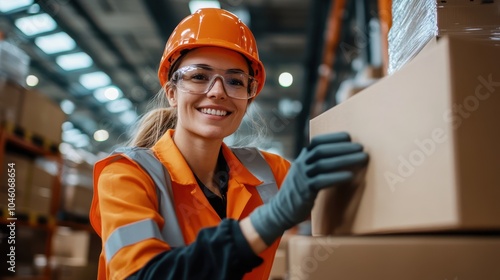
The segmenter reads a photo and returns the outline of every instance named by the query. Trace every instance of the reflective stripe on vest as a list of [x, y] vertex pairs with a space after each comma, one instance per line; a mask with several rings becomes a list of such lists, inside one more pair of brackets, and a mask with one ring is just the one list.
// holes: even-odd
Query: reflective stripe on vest
[[113, 231], [113, 232], [108, 239], [105, 245], [105, 251], [106, 261], [109, 262], [118, 251], [122, 248], [126, 246], [131, 245], [149, 238], [156, 238], [162, 240], [162, 237], [157, 224], [154, 220], [150, 219], [146, 219], [141, 221], [136, 222], [120, 227]]
[[242, 147], [240, 148], [232, 148], [233, 152], [236, 156], [251, 173], [261, 181], [264, 183], [256, 187], [262, 201], [266, 203], [276, 194], [278, 190], [274, 177], [274, 175], [267, 162], [262, 155], [259, 150], [255, 148]]
[[[147, 224], [148, 229], [140, 230], [139, 227], [144, 226], [147, 220], [122, 226], [116, 229], [107, 240], [105, 246], [105, 253], [107, 263], [112, 258], [115, 253], [125, 246], [133, 244], [151, 238], [156, 238], [165, 241], [172, 247], [184, 246], [185, 244], [173, 204], [172, 186], [170, 176], [168, 172], [161, 162], [157, 159], [152, 150], [146, 148], [132, 147], [122, 147], [115, 150], [112, 155], [116, 156], [117, 158], [124, 157], [137, 163], [151, 178], [155, 184], [158, 200], [158, 206], [161, 215], [165, 221], [164, 226], [160, 233], [157, 224], [153, 222], [155, 227]], [[256, 177], [264, 183], [256, 187], [262, 201], [266, 203], [277, 193], [278, 189], [271, 168], [258, 149], [254, 148], [232, 148], [233, 152], [243, 165]], [[130, 233], [134, 238], [126, 237]]]

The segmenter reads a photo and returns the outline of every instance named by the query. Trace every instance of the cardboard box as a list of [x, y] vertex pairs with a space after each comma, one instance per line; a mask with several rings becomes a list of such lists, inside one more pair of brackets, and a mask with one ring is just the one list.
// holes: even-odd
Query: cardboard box
[[500, 118], [500, 52], [494, 47], [461, 38], [450, 37], [439, 40], [436, 45], [420, 55], [398, 72], [385, 78], [351, 98], [310, 121], [311, 136], [329, 132], [346, 131], [350, 133], [353, 141], [362, 143], [371, 157], [365, 174], [361, 174], [356, 188], [343, 187], [324, 190], [319, 193], [312, 214], [312, 231], [314, 235], [452, 231], [500, 230], [500, 176], [498, 176], [500, 163], [500, 130], [497, 123]]
[[471, 279], [492, 280], [500, 279], [500, 267], [498, 263], [500, 256], [500, 236], [471, 236], [465, 237], [453, 236], [413, 236], [369, 237], [316, 237], [298, 236], [291, 239], [289, 243], [288, 266], [288, 280], [321, 280], [325, 279], [348, 280], [361, 280], [372, 279], [395, 280], [403, 279], [408, 280], [434, 279], [449, 280]]
[[[9, 186], [8, 184], [9, 174], [15, 174], [15, 186], [10, 192], [15, 194], [15, 209], [16, 213], [27, 212], [29, 201], [29, 186], [30, 180], [28, 179], [32, 176], [33, 160], [27, 157], [15, 154], [5, 153], [3, 163], [4, 168], [1, 172], [0, 195], [0, 207], [7, 209], [9, 204]], [[14, 163], [14, 172], [8, 172], [8, 164], [11, 164]]]
[[286, 278], [286, 250], [284, 249], [278, 249], [276, 252], [272, 268], [270, 274], [269, 279], [272, 280], [281, 280]]
[[43, 216], [49, 216], [52, 198], [52, 193], [53, 187], [55, 183], [56, 177], [46, 171], [38, 166], [34, 166], [29, 195], [29, 208], [30, 212], [36, 213]]
[[53, 261], [57, 266], [62, 265], [66, 265], [82, 267], [88, 265], [89, 248], [91, 232], [83, 230], [75, 230], [65, 227], [57, 227], [53, 237], [52, 250], [52, 255]]
[[21, 115], [19, 124], [24, 129], [31, 133], [51, 142], [51, 144], [57, 144], [61, 142], [62, 130], [62, 124], [66, 119], [66, 115], [61, 109], [59, 105], [51, 100], [46, 96], [39, 92], [34, 90], [26, 90], [23, 100]]
[[64, 209], [67, 213], [75, 215], [79, 217], [88, 217], [90, 211], [90, 207], [92, 202], [93, 192], [92, 187], [90, 187], [79, 185], [66, 185], [64, 188]]
[[8, 123], [12, 125], [19, 123], [19, 119], [21, 104], [24, 92], [24, 88], [16, 83], [12, 82], [4, 77], [0, 77], [0, 124]]

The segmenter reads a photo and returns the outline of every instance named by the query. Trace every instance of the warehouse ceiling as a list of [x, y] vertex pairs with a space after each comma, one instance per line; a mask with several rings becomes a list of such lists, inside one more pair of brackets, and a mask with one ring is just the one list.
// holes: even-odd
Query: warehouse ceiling
[[[129, 137], [132, 120], [146, 111], [150, 100], [160, 88], [156, 72], [165, 43], [176, 24], [190, 13], [189, 0], [52, 0], [40, 1], [18, 0], [26, 3], [25, 7], [1, 13], [0, 29], [4, 32], [6, 39], [22, 48], [31, 56], [31, 74], [39, 78], [37, 89], [65, 106], [75, 104], [73, 112], [70, 106], [65, 108], [71, 112], [68, 117], [72, 127], [78, 129], [83, 135], [73, 141], [72, 145], [96, 153], [100, 151], [109, 152], [115, 145], [119, 145]], [[219, 0], [221, 7], [240, 16], [250, 27], [255, 34], [261, 57], [267, 71], [266, 85], [253, 106], [250, 116], [261, 116], [262, 125], [267, 125], [267, 136], [262, 139], [255, 139], [250, 119], [246, 117], [238, 137], [228, 140], [234, 141], [243, 139], [258, 140], [258, 146], [292, 158], [307, 137], [309, 113], [322, 52], [329, 7], [335, 1], [273, 0]], [[374, 14], [376, 1], [348, 1], [343, 14], [342, 42], [347, 46], [355, 46], [358, 42], [353, 27], [358, 21], [358, 28], [365, 28], [368, 18]], [[56, 28], [45, 33], [29, 36], [20, 31], [15, 23], [19, 18], [47, 13], [57, 24]], [[76, 44], [69, 49], [48, 54], [35, 43], [39, 36], [65, 32]], [[346, 52], [336, 60], [336, 74], [330, 91], [335, 92], [339, 80], [352, 74], [352, 62], [368, 48], [364, 46]], [[60, 55], [80, 53], [88, 54], [92, 62], [80, 69], [66, 70], [58, 64]], [[110, 85], [123, 97], [115, 103], [100, 100]], [[293, 84], [286, 88], [279, 85], [279, 75], [287, 71], [293, 75]], [[109, 139], [101, 142], [94, 140], [94, 133], [99, 130], [109, 131]], [[84, 75], [97, 72], [105, 76], [91, 76], [90, 80], [101, 84], [85, 86]], [[43, 24], [44, 20], [32, 21], [33, 28]]]

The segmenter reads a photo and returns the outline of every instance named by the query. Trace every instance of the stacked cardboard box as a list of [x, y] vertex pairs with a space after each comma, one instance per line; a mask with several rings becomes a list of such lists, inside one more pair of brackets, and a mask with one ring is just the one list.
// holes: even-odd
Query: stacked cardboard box
[[442, 38], [433, 46], [420, 53], [404, 67], [319, 116], [311, 120], [311, 136], [332, 132], [347, 131], [352, 135], [352, 140], [363, 144], [370, 157], [369, 165], [356, 180], [356, 186], [332, 189], [319, 192], [312, 214], [312, 229], [314, 237], [301, 237], [290, 240], [288, 270], [291, 279], [500, 279], [500, 269], [493, 260], [497, 260], [500, 242], [500, 178], [497, 173], [500, 162], [500, 132], [497, 121], [500, 117], [500, 69], [498, 65], [500, 53], [495, 46], [466, 38], [449, 36]]
[[24, 92], [24, 88], [21, 86], [4, 77], [0, 77], [0, 125], [5, 123], [9, 123], [13, 124], [19, 122], [20, 108], [22, 103]]
[[54, 102], [42, 93], [35, 90], [26, 90], [21, 107], [19, 121], [19, 126], [25, 130], [53, 144], [59, 144], [61, 141], [62, 129], [62, 125], [66, 119], [66, 116], [58, 104]]
[[9, 186], [8, 181], [9, 175], [7, 172], [2, 172], [2, 182], [0, 186], [0, 207], [6, 209], [10, 208], [8, 202], [9, 195], [15, 198], [14, 204], [15, 214], [34, 214], [47, 217], [50, 216], [50, 210], [53, 188], [56, 181], [56, 175], [45, 168], [44, 164], [39, 161], [34, 161], [32, 158], [18, 154], [5, 153], [4, 158], [4, 167], [8, 164], [14, 164], [15, 172], [10, 174], [15, 174], [15, 179], [14, 186]]
[[93, 174], [93, 166], [85, 163], [73, 166], [66, 166], [63, 172], [63, 186], [62, 201], [63, 211], [70, 216], [77, 218], [88, 218], [88, 212], [89, 214], [93, 193], [93, 182], [92, 178]]
[[5, 125], [16, 126], [22, 130], [27, 135], [34, 136], [47, 143], [58, 145], [61, 141], [62, 129], [62, 125], [66, 120], [66, 115], [62, 110], [59, 105], [50, 99], [42, 93], [32, 89], [27, 89], [15, 82], [5, 77], [0, 76], [0, 125]]
[[451, 280], [471, 279], [492, 280], [500, 280], [500, 268], [497, 263], [500, 258], [500, 237], [417, 236], [367, 237], [314, 237], [298, 236], [290, 239], [288, 279], [293, 280], [365, 280], [369, 279], [392, 280], [417, 280], [428, 279]]

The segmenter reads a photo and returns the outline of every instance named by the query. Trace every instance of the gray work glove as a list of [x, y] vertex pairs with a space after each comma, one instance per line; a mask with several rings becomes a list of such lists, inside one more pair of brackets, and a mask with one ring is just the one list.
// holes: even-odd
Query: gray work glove
[[252, 224], [265, 243], [269, 246], [288, 229], [308, 218], [313, 207], [318, 191], [324, 188], [337, 186], [341, 184], [348, 183], [353, 180], [355, 170], [366, 165], [369, 156], [363, 152], [363, 147], [359, 144], [351, 142], [349, 134], [342, 132], [322, 135], [313, 138], [310, 145], [302, 150], [300, 154], [292, 164], [278, 192], [268, 203], [257, 208], [251, 213], [250, 218]]

